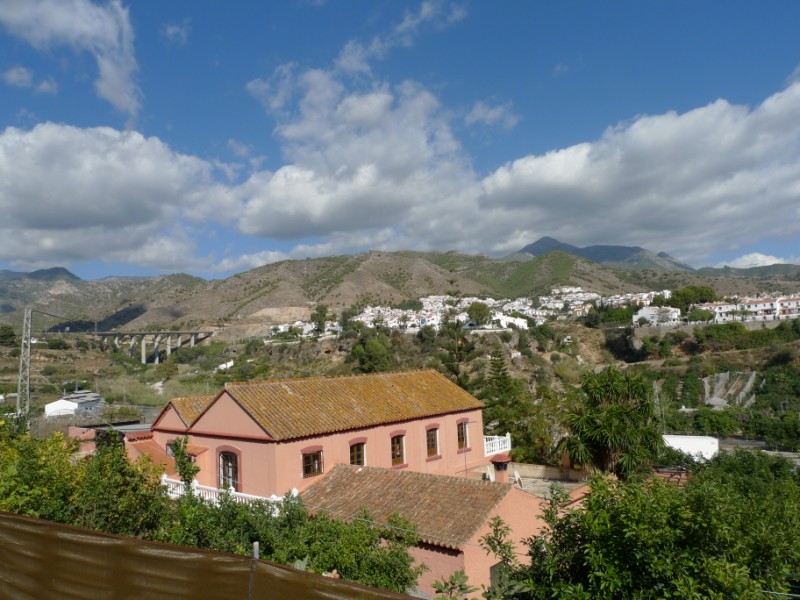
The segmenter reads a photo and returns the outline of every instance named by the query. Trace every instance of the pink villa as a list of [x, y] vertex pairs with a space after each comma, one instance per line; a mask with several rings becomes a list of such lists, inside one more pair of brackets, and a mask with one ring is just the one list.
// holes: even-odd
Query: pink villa
[[[199, 468], [194, 489], [210, 499], [227, 487], [240, 499], [280, 497], [293, 490], [302, 494], [311, 513], [325, 512], [349, 521], [364, 507], [380, 522], [395, 512], [417, 524], [422, 540], [413, 555], [431, 569], [420, 579], [420, 590], [431, 595], [433, 581], [464, 569], [473, 585], [489, 584], [496, 560], [479, 547], [479, 539], [489, 531], [489, 520], [498, 515], [511, 527], [513, 540], [520, 554], [526, 551], [522, 541], [540, 529], [541, 499], [508, 483], [507, 469], [510, 436], [483, 436], [482, 403], [435, 370], [229, 383], [217, 395], [175, 398], [162, 410], [149, 431], [128, 436], [126, 443], [130, 457], [147, 453], [174, 475], [175, 465], [170, 456], [173, 440], [188, 437], [187, 449]], [[181, 494], [181, 482], [164, 478], [172, 493]]]
[[[302, 492], [338, 464], [380, 467], [441, 475], [461, 475], [490, 464], [490, 456], [511, 449], [508, 437], [483, 437], [482, 403], [435, 370], [350, 376], [258, 381], [228, 384], [215, 396], [182, 397], [171, 400], [152, 424], [152, 434], [129, 440], [129, 453], [171, 453], [170, 443], [187, 435], [190, 451], [199, 469], [197, 483], [212, 488], [226, 488], [256, 497], [282, 496], [294, 489]], [[173, 473], [174, 465], [166, 466]]]

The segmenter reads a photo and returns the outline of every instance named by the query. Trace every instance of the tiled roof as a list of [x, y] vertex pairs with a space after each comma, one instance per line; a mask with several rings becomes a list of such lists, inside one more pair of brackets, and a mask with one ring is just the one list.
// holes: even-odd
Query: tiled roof
[[467, 410], [482, 409], [484, 404], [435, 370], [424, 370], [351, 376], [259, 381], [226, 384], [226, 390], [264, 429], [274, 440], [284, 440], [392, 423]]
[[135, 460], [139, 456], [147, 454], [155, 465], [163, 466], [168, 476], [176, 473], [176, 468], [174, 458], [170, 456], [152, 439], [145, 439], [131, 442], [127, 445], [128, 449], [134, 451], [134, 456], [130, 457]]
[[384, 523], [390, 514], [396, 513], [414, 523], [423, 542], [449, 548], [461, 549], [487, 520], [492, 510], [512, 489], [512, 485], [459, 477], [443, 476], [407, 471], [339, 464], [321, 480], [310, 487], [303, 494], [303, 498], [311, 514], [325, 512], [338, 519], [349, 521], [356, 517], [361, 509], [366, 509], [378, 523]]
[[216, 395], [203, 395], [201, 396], [193, 396], [175, 397], [170, 402], [177, 413], [187, 426], [191, 425], [209, 405]]
[[131, 442], [136, 441], [140, 441], [153, 438], [152, 430], [144, 430], [140, 431], [129, 432], [125, 436], [127, 441]]

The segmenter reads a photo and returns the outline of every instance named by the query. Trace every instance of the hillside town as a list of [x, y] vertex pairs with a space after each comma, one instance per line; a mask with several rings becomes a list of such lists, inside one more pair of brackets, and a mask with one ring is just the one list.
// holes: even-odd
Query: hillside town
[[[734, 297], [723, 301], [697, 304], [692, 307], [704, 311], [705, 319], [692, 321], [677, 308], [666, 306], [650, 306], [656, 296], [669, 300], [673, 291], [666, 290], [605, 296], [574, 286], [554, 287], [548, 295], [534, 298], [500, 299], [443, 295], [426, 296], [420, 299], [421, 308], [417, 310], [379, 306], [366, 306], [353, 318], [368, 327], [380, 327], [414, 333], [426, 325], [438, 330], [445, 319], [458, 322], [468, 329], [478, 328], [499, 329], [509, 328], [528, 329], [531, 322], [540, 325], [548, 321], [574, 319], [586, 316], [594, 306], [619, 307], [632, 306], [640, 308], [633, 316], [630, 325], [635, 326], [672, 327], [689, 324], [780, 321], [800, 318], [800, 293], [786, 296], [772, 295]], [[272, 330], [273, 336], [295, 330], [299, 336], [309, 336], [317, 333], [315, 323], [296, 321], [275, 326]], [[485, 323], [474, 323], [467, 309], [474, 303], [484, 303], [491, 312]], [[335, 334], [341, 331], [340, 323], [327, 320], [325, 332]]]
[[[585, 291], [577, 286], [554, 287], [548, 295], [534, 298], [500, 299], [443, 295], [436, 295], [420, 298], [420, 310], [395, 308], [383, 306], [367, 306], [352, 318], [369, 327], [381, 326], [393, 330], [415, 332], [428, 325], [437, 331], [445, 319], [459, 322], [466, 328], [509, 328], [528, 329], [531, 322], [540, 325], [551, 320], [565, 320], [585, 316], [594, 305], [620, 306], [633, 305], [649, 306], [655, 296], [670, 297], [671, 292], [667, 290], [657, 292], [631, 293], [603, 297], [599, 293]], [[273, 335], [287, 332], [291, 329], [304, 336], [313, 335], [316, 326], [311, 322], [297, 321], [278, 325], [273, 328]], [[474, 323], [467, 309], [474, 303], [484, 303], [491, 312], [485, 323]], [[339, 333], [340, 327], [336, 321], [328, 321], [325, 328], [327, 333]]]

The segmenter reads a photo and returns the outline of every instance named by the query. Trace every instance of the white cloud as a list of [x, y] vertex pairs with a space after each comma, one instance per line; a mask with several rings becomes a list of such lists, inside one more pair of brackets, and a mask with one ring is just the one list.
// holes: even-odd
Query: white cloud
[[141, 93], [133, 78], [138, 67], [134, 56], [133, 33], [127, 8], [123, 7], [119, 0], [112, 0], [102, 6], [93, 3], [89, 0], [6, 0], [0, 3], [0, 23], [9, 33], [27, 41], [37, 49], [48, 50], [60, 46], [69, 46], [75, 50], [92, 54], [97, 62], [99, 74], [94, 86], [98, 95], [109, 102], [120, 111], [134, 117], [139, 109]]
[[492, 106], [483, 102], [478, 102], [466, 116], [464, 121], [469, 125], [480, 124], [489, 126], [498, 125], [507, 130], [513, 129], [521, 118], [513, 112], [511, 103]]
[[250, 270], [264, 265], [286, 260], [291, 257], [280, 251], [261, 251], [263, 252], [245, 254], [235, 257], [227, 257], [213, 263], [210, 268], [211, 272], [221, 273], [240, 272]]
[[2, 75], [2, 79], [7, 85], [15, 87], [28, 88], [33, 85], [33, 72], [27, 68], [18, 66], [7, 70]]
[[297, 67], [294, 63], [287, 63], [276, 68], [269, 79], [256, 78], [245, 85], [246, 90], [264, 105], [267, 110], [272, 113], [280, 113], [293, 97], [295, 88], [295, 75]]
[[346, 43], [335, 62], [336, 67], [343, 72], [369, 74], [371, 70], [369, 63], [373, 60], [383, 59], [392, 49], [412, 46], [421, 29], [426, 25], [431, 25], [439, 30], [465, 19], [466, 11], [464, 7], [459, 5], [452, 5], [447, 11], [442, 1], [424, 0], [416, 11], [407, 11], [402, 20], [385, 34], [375, 36], [367, 43], [355, 40]]
[[[313, 238], [319, 241], [299, 246], [289, 254], [296, 256], [379, 248], [454, 249], [467, 252], [509, 253], [547, 234], [581, 246], [596, 243], [637, 245], [669, 253], [696, 266], [718, 251], [734, 252], [767, 237], [790, 240], [800, 233], [800, 82], [793, 84], [751, 109], [721, 100], [682, 114], [643, 115], [608, 129], [600, 139], [538, 155], [525, 156], [500, 167], [482, 180], [477, 179], [435, 95], [412, 81], [395, 87], [372, 76], [367, 62], [404, 35], [412, 35], [437, 12], [425, 5], [382, 38], [365, 45], [349, 43], [332, 70], [285, 68], [263, 85], [262, 100], [278, 121], [275, 131], [287, 162], [274, 171], [254, 173], [235, 193], [245, 200], [238, 228], [249, 235], [287, 239]], [[481, 102], [464, 118], [467, 123], [513, 127], [518, 119], [510, 105]], [[347, 77], [363, 65], [355, 89]]]
[[384, 84], [376, 84], [370, 92], [347, 93], [343, 85], [329, 72], [315, 70], [303, 73], [298, 84], [303, 92], [297, 117], [280, 124], [275, 131], [284, 143], [284, 154], [292, 161], [276, 171], [255, 173], [237, 192], [247, 200], [239, 226], [245, 233], [269, 237], [292, 238], [392, 229], [400, 236], [406, 227], [424, 229], [442, 213], [457, 211], [463, 189], [472, 186], [477, 195], [473, 177], [434, 96], [416, 84], [408, 83], [392, 88]]
[[54, 95], [58, 93], [58, 86], [53, 78], [49, 78], [38, 82], [35, 86], [35, 91], [39, 93], [51, 94]]
[[509, 225], [509, 231], [524, 231], [531, 240], [546, 234], [577, 244], [602, 243], [641, 245], [656, 250], [665, 250], [693, 264], [701, 264], [714, 250], [743, 248], [767, 237], [789, 239], [800, 235], [800, 142], [800, 81], [766, 99], [761, 105], [751, 110], [721, 100], [683, 114], [670, 113], [638, 117], [631, 122], [608, 129], [601, 139], [540, 155], [525, 156], [501, 167], [483, 180], [482, 214], [496, 214]]
[[174, 265], [190, 262], [194, 245], [180, 224], [186, 222], [225, 221], [238, 211], [236, 197], [214, 181], [212, 165], [195, 157], [175, 153], [158, 139], [107, 128], [84, 129], [48, 123], [26, 131], [9, 127], [0, 134], [0, 212], [5, 216], [0, 223], [0, 258], [16, 264], [89, 260], [97, 256], [171, 270]]
[[178, 23], [169, 23], [164, 25], [161, 30], [161, 34], [167, 41], [181, 45], [185, 45], [188, 42], [190, 30], [190, 19], [185, 19]]
[[7, 85], [15, 87], [26, 88], [32, 88], [38, 93], [56, 94], [58, 91], [58, 85], [52, 77], [35, 83], [33, 71], [24, 67], [18, 66], [10, 69], [1, 74], [0, 76]]
[[557, 63], [553, 70], [553, 77], [559, 77], [565, 75], [569, 72], [569, 65], [562, 63]]
[[768, 266], [776, 264], [800, 264], [800, 258], [796, 257], [792, 258], [780, 258], [775, 256], [767, 255], [760, 253], [750, 253], [741, 256], [733, 260], [720, 262], [715, 266], [720, 267], [728, 266], [734, 268], [747, 268], [764, 266]]

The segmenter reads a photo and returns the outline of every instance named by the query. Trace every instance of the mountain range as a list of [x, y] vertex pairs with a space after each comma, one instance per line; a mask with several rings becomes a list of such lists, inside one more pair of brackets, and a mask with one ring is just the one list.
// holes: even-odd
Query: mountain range
[[760, 291], [796, 292], [800, 286], [800, 265], [779, 265], [749, 269], [693, 269], [668, 256], [636, 247], [604, 246], [577, 248], [546, 237], [501, 260], [452, 252], [376, 252], [273, 263], [224, 279], [210, 281], [184, 274], [149, 277], [110, 277], [86, 282], [62, 267], [31, 272], [0, 271], [0, 320], [19, 329], [25, 307], [35, 308], [33, 330], [70, 327], [70, 331], [210, 328], [223, 329], [235, 336], [263, 336], [274, 324], [308, 318], [313, 307], [320, 303], [328, 305], [333, 313], [354, 305], [396, 305], [428, 295], [443, 294], [505, 298], [545, 295], [553, 286], [572, 285], [605, 295], [652, 290], [672, 289], [692, 284], [712, 285], [720, 295], [748, 294]]
[[612, 245], [595, 245], [581, 248], [557, 240], [551, 237], [543, 237], [535, 242], [522, 248], [519, 253], [529, 254], [533, 256], [540, 256], [556, 250], [565, 252], [611, 267], [622, 269], [654, 269], [684, 271], [695, 271], [692, 267], [675, 259], [663, 251], [655, 254], [649, 250], [636, 246], [632, 247]]

